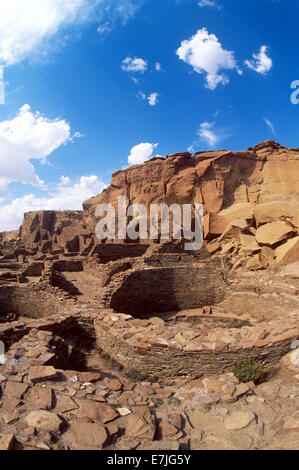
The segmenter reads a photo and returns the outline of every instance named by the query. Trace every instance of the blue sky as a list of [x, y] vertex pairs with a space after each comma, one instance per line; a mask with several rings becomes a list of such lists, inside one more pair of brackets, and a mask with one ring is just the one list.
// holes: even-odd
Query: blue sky
[[299, 78], [299, 62], [297, 54], [299, 5], [296, 0], [125, 0], [11, 0], [0, 5], [0, 103], [0, 205], [0, 231], [18, 228], [22, 220], [22, 213], [27, 210], [80, 208], [83, 200], [98, 193], [110, 181], [112, 172], [134, 163], [140, 163], [156, 154], [163, 155], [180, 151], [197, 151], [217, 148], [235, 150], [245, 149], [267, 139], [274, 139], [287, 146], [298, 147], [299, 107], [291, 103], [291, 82]]

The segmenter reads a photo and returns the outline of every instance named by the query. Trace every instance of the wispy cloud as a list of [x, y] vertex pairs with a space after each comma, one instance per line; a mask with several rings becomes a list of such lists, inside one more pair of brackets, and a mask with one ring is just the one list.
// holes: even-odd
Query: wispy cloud
[[219, 142], [220, 138], [215, 128], [215, 123], [213, 122], [202, 122], [199, 129], [198, 134], [202, 141], [206, 143], [211, 147], [213, 147]]
[[266, 75], [271, 69], [273, 65], [273, 62], [271, 58], [267, 55], [268, 50], [268, 46], [262, 45], [258, 53], [253, 54], [253, 60], [246, 60], [245, 63], [247, 67], [254, 71], [263, 75]]
[[222, 141], [231, 136], [235, 133], [236, 129], [232, 127], [231, 128], [218, 125], [215, 120], [213, 121], [206, 121], [202, 122], [196, 132], [196, 138], [193, 142], [191, 146], [189, 147], [188, 151], [193, 152], [203, 144], [207, 145], [210, 148], [216, 148]]
[[265, 117], [263, 117], [263, 121], [264, 120], [266, 124], [269, 128], [274, 136], [277, 137], [277, 133], [273, 123], [267, 118]]
[[5, 87], [4, 76], [4, 72], [3, 67], [0, 67], [0, 105], [3, 104], [5, 104]]
[[221, 9], [221, 5], [219, 5], [219, 3], [214, 0], [200, 0], [198, 3], [198, 5], [202, 8], [206, 7], [208, 8], [212, 8], [220, 10]]
[[37, 51], [44, 53], [49, 46], [49, 39], [54, 38], [59, 31], [68, 26], [76, 23], [93, 22], [100, 24], [100, 31], [107, 31], [113, 29], [118, 23], [125, 24], [134, 14], [143, 0], [25, 0], [10, 0], [0, 2], [0, 65], [5, 66], [13, 65], [27, 58]]

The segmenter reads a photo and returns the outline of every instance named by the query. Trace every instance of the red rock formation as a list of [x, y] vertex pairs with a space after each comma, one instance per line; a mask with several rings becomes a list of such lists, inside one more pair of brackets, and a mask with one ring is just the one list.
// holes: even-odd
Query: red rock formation
[[[24, 219], [20, 231], [21, 242], [27, 247], [32, 248], [41, 248], [46, 247], [51, 244], [51, 250], [55, 247], [67, 247], [72, 244], [76, 244], [76, 237], [84, 232], [82, 224], [82, 211], [39, 211], [37, 212], [29, 212], [24, 214]], [[75, 249], [74, 251], [79, 251]]]
[[0, 245], [6, 243], [17, 241], [19, 238], [20, 233], [19, 230], [13, 230], [15, 231], [1, 232], [0, 233]]
[[[31, 212], [26, 214], [20, 231], [21, 243], [26, 247], [45, 252], [63, 248], [71, 252], [89, 250], [93, 243], [95, 226], [97, 221], [95, 214], [98, 204], [112, 204], [117, 209], [119, 196], [126, 196], [128, 204], [139, 203], [144, 205], [148, 211], [151, 204], [204, 204], [204, 235], [206, 240], [212, 241], [219, 236], [219, 244], [212, 244], [209, 248], [210, 253], [219, 252], [226, 239], [235, 239], [235, 246], [226, 245], [222, 254], [234, 253], [232, 263], [239, 262], [239, 255], [255, 254], [259, 261], [253, 265], [259, 266], [261, 248], [270, 247], [276, 250], [280, 241], [283, 245], [288, 239], [298, 236], [299, 229], [299, 149], [288, 148], [271, 141], [265, 141], [253, 148], [241, 152], [219, 151], [171, 154], [166, 157], [155, 157], [141, 165], [136, 165], [113, 174], [111, 185], [100, 194], [83, 203], [83, 211], [49, 211]], [[278, 221], [278, 227], [284, 227], [285, 233], [268, 240], [267, 236]], [[297, 249], [291, 248], [291, 259], [296, 258]], [[270, 252], [263, 248], [263, 259], [265, 254]], [[282, 259], [289, 259], [290, 255], [284, 255]], [[259, 228], [266, 224], [273, 224], [268, 227]], [[267, 235], [260, 237], [261, 232]], [[2, 235], [2, 239], [8, 236]]]
[[[169, 205], [173, 203], [203, 203], [205, 214], [219, 214], [226, 217], [227, 221], [208, 222], [207, 233], [209, 233], [209, 223], [215, 226], [213, 235], [222, 233], [224, 223], [229, 222], [233, 219], [242, 217], [257, 205], [277, 201], [283, 211], [282, 204], [289, 205], [286, 209], [299, 226], [298, 210], [299, 198], [299, 149], [293, 149], [281, 146], [273, 141], [267, 141], [245, 151], [239, 152], [220, 151], [200, 152], [193, 155], [186, 153], [173, 154], [163, 158], [154, 158], [141, 165], [136, 165], [113, 174], [111, 185], [104, 190], [101, 194], [88, 200], [83, 203], [83, 219], [90, 232], [94, 231], [96, 220], [95, 213], [96, 207], [100, 204], [109, 203], [116, 207], [118, 196], [127, 196], [129, 204], [140, 203], [147, 207], [152, 203], [158, 204], [163, 202]], [[217, 226], [218, 222], [221, 226], [218, 231]]]

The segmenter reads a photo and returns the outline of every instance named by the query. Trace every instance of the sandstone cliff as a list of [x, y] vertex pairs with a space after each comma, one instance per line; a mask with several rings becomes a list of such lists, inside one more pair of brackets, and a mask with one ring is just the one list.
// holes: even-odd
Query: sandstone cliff
[[19, 230], [13, 230], [15, 231], [0, 232], [0, 245], [3, 244], [13, 242], [18, 240], [19, 238], [20, 233]]
[[[88, 252], [94, 243], [98, 243], [94, 231], [97, 220], [95, 213], [98, 204], [112, 204], [117, 210], [118, 196], [127, 196], [127, 204], [140, 203], [149, 208], [150, 204], [204, 204], [204, 236], [208, 250], [212, 256], [222, 255], [229, 258], [234, 267], [244, 266], [248, 269], [268, 268], [278, 263], [285, 264], [299, 260], [299, 149], [286, 148], [271, 140], [263, 142], [252, 148], [239, 152], [221, 151], [199, 152], [192, 155], [186, 152], [169, 155], [165, 157], [155, 157], [141, 165], [137, 165], [113, 173], [111, 185], [100, 194], [84, 202], [83, 211], [43, 211], [26, 213], [20, 232], [21, 243], [25, 247], [45, 253], [62, 249], [68, 252]], [[0, 243], [8, 239], [10, 235], [0, 234]]]
[[[142, 165], [138, 165], [113, 173], [111, 185], [104, 190], [101, 194], [88, 200], [83, 203], [83, 220], [91, 233], [96, 223], [95, 210], [99, 204], [110, 203], [116, 207], [118, 196], [126, 196], [130, 204], [141, 203], [148, 207], [151, 203], [181, 204], [192, 203], [203, 203], [205, 214], [217, 214], [231, 216], [226, 212], [234, 206], [236, 212], [232, 218], [240, 216], [257, 205], [278, 202], [281, 212], [293, 218], [297, 227], [299, 226], [298, 210], [299, 198], [299, 149], [293, 149], [281, 146], [273, 141], [267, 141], [245, 151], [237, 152], [222, 151], [200, 152], [193, 155], [189, 153], [181, 153], [169, 155], [165, 158], [153, 158]], [[222, 233], [223, 225], [218, 233]]]
[[[48, 251], [56, 247], [67, 247], [72, 245], [77, 245], [76, 241], [78, 236], [85, 231], [82, 226], [82, 211], [39, 211], [25, 213], [22, 225], [20, 231], [20, 237], [23, 245], [30, 248], [39, 248], [42, 250]], [[75, 249], [74, 251], [79, 251]]]

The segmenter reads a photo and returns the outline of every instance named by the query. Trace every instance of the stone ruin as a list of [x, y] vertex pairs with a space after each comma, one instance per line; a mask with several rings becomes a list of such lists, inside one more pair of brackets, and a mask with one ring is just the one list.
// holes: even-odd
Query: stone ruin
[[[0, 340], [5, 344], [5, 362], [0, 368], [1, 398], [0, 448], [80, 449], [84, 448], [137, 449], [272, 448], [294, 446], [299, 428], [298, 403], [299, 355], [291, 349], [299, 339], [299, 167], [299, 150], [283, 147], [271, 140], [243, 152], [206, 152], [192, 155], [185, 153], [156, 158], [113, 175], [112, 184], [99, 195], [83, 204], [83, 211], [46, 211], [26, 213], [20, 231], [0, 233]], [[109, 202], [116, 207], [117, 196], [125, 194], [130, 203], [202, 203], [204, 207], [204, 245], [198, 252], [184, 251], [184, 242], [170, 240], [146, 241], [100, 242], [94, 235], [96, 205]], [[240, 383], [233, 373], [234, 363], [251, 358], [258, 363], [262, 371], [260, 382]], [[268, 410], [270, 401], [283, 408], [284, 419]], [[295, 401], [285, 404], [288, 395], [293, 395]], [[280, 377], [281, 364], [285, 373]]]

